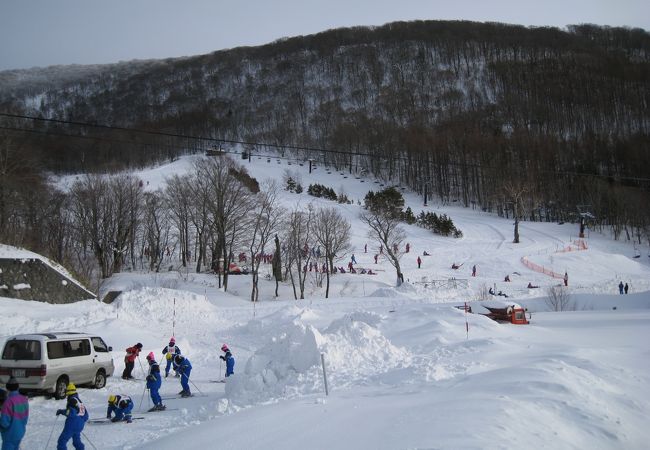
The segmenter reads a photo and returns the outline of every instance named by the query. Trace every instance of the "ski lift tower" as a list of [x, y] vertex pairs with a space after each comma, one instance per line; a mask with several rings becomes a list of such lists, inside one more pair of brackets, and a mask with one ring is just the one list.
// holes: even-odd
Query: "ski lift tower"
[[576, 205], [580, 219], [580, 227], [579, 238], [584, 238], [585, 237], [584, 233], [585, 229], [587, 223], [595, 219], [595, 215], [593, 214], [591, 205]]

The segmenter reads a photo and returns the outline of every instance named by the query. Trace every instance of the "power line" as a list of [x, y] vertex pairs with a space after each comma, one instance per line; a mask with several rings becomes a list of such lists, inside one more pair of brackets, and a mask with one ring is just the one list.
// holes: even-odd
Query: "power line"
[[[400, 155], [396, 155], [389, 158], [376, 154], [354, 151], [350, 151], [284, 144], [277, 144], [225, 139], [149, 130], [75, 121], [56, 119], [51, 119], [33, 116], [0, 112], [0, 116], [10, 118], [102, 129], [110, 131], [117, 131], [183, 139], [233, 145], [251, 146], [259, 148], [273, 148], [283, 150], [293, 150], [326, 154], [336, 154], [374, 159], [388, 163], [389, 159], [393, 161], [407, 161], [412, 163], [414, 158]], [[595, 174], [572, 171], [543, 170], [539, 172], [551, 175], [577, 176], [610, 180], [611, 179], [641, 183], [650, 182], [650, 178], [628, 176]], [[0, 129], [22, 132], [87, 139], [95, 139], [110, 142], [127, 143], [141, 145], [154, 145], [147, 143], [123, 140], [118, 140], [111, 138], [62, 133], [49, 130], [43, 131], [25, 128], [7, 127], [0, 126]], [[484, 170], [499, 170], [503, 168], [472, 163], [464, 163], [454, 162], [436, 163], [427, 161], [427, 163], [436, 166], [455, 166], [469, 168], [476, 168]], [[167, 144], [156, 144], [165, 147], [186, 150], [186, 148], [177, 145]], [[300, 161], [299, 159], [280, 156], [273, 156], [274, 158]], [[269, 155], [251, 153], [252, 156], [261, 157], [269, 157]], [[225, 153], [242, 154], [236, 151], [229, 151]]]

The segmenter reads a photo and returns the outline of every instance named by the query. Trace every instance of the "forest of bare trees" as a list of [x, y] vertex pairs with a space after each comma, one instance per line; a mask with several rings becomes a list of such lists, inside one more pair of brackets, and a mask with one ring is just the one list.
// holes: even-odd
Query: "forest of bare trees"
[[[82, 67], [66, 67], [0, 72], [0, 193], [0, 233], [15, 242], [61, 256], [67, 236], [61, 236], [62, 243], [49, 242], [42, 229], [70, 219], [79, 200], [48, 189], [42, 174], [49, 170], [60, 173], [88, 173], [146, 166], [150, 163], [240, 142], [247, 151], [307, 159], [358, 175], [370, 174], [436, 197], [447, 204], [453, 202], [521, 220], [578, 221], [578, 206], [590, 212], [593, 227], [612, 227], [615, 237], [650, 242], [650, 115], [650, 34], [644, 30], [580, 25], [560, 29], [471, 22], [418, 21], [332, 30], [314, 35], [289, 38], [259, 47], [238, 48], [197, 57]], [[232, 246], [233, 206], [216, 196], [226, 181], [223, 173], [196, 180], [177, 180], [175, 189], [158, 196], [143, 196], [138, 214], [150, 214], [145, 240], [165, 240], [167, 226], [180, 230], [178, 247], [187, 252], [190, 232], [199, 241], [197, 268], [226, 258]], [[86, 236], [104, 270], [113, 270], [123, 264], [122, 248], [136, 245], [130, 229], [122, 223], [100, 225], [114, 230], [117, 253]], [[111, 205], [111, 214], [126, 215], [133, 189], [127, 179], [120, 187], [102, 186], [125, 201]], [[192, 197], [197, 204], [185, 208], [177, 202], [188, 186], [202, 186]], [[168, 222], [158, 220], [157, 210], [164, 202], [178, 205]], [[204, 221], [209, 213], [219, 218], [213, 225]], [[37, 205], [29, 211], [24, 198]], [[98, 203], [97, 220], [105, 213]], [[30, 190], [20, 189], [28, 179]]]

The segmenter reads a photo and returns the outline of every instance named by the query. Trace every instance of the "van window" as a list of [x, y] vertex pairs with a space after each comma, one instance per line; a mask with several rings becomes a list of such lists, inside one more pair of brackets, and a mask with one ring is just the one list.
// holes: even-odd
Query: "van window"
[[35, 340], [11, 340], [6, 343], [3, 353], [2, 359], [9, 360], [41, 360], [41, 346], [39, 341]]
[[83, 339], [79, 340], [59, 341], [47, 342], [47, 350], [49, 359], [55, 359], [89, 355], [90, 353], [90, 344], [88, 339]]
[[109, 352], [108, 347], [103, 340], [99, 337], [93, 337], [92, 340], [93, 347], [96, 352]]

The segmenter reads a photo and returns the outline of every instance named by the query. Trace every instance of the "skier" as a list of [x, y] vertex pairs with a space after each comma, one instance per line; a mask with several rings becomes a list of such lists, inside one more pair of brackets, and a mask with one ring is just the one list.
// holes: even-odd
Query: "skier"
[[621, 280], [618, 286], [619, 290], [619, 294], [622, 295], [624, 294], [624, 285], [622, 281]]
[[367, 253], [367, 244], [368, 243], [364, 244], [364, 253]]
[[221, 350], [226, 354], [224, 355], [220, 355], [221, 359], [226, 362], [226, 370], [225, 377], [229, 377], [229, 376], [234, 374], [234, 368], [235, 362], [234, 358], [231, 353], [231, 352], [226, 344], [222, 344]]
[[138, 343], [134, 346], [126, 349], [125, 364], [125, 368], [122, 375], [122, 379], [133, 379], [132, 372], [135, 366], [135, 361], [139, 356], [139, 354], [143, 346], [141, 343]]
[[159, 391], [162, 381], [159, 365], [156, 360], [153, 352], [150, 352], [146, 358], [149, 365], [149, 373], [147, 376], [147, 389], [149, 389], [151, 398], [154, 405], [149, 411], [163, 411], [166, 407], [162, 404], [162, 400]]
[[[114, 422], [126, 421], [128, 423], [132, 423], [132, 416], [131, 412], [134, 406], [134, 404], [130, 397], [126, 395], [110, 395], [108, 399], [108, 405], [106, 418]], [[114, 417], [110, 417], [114, 412]]]
[[422, 261], [419, 255], [417, 258], [418, 269], [421, 268], [421, 263]]
[[506, 275], [504, 279], [504, 282], [509, 282], [511, 281], [509, 275]]
[[473, 265], [472, 270], [472, 277], [475, 277], [476, 275], [476, 265]]
[[376, 254], [375, 253], [374, 258], [375, 264], [377, 264], [378, 260], [378, 256], [380, 255]]
[[76, 450], [84, 450], [85, 447], [81, 439], [81, 434], [89, 416], [88, 412], [82, 402], [77, 397], [69, 397], [67, 402], [66, 409], [60, 409], [56, 411], [56, 416], [65, 415], [66, 419], [64, 427], [57, 441], [57, 450], [66, 450], [68, 441], [72, 438], [73, 446]]
[[351, 272], [353, 268], [353, 264], [351, 260], [348, 264], [348, 270]]
[[625, 294], [628, 294], [629, 287], [627, 282], [626, 284], [625, 282], [624, 290]]
[[180, 379], [181, 385], [183, 389], [178, 393], [183, 397], [188, 397], [192, 396], [189, 385], [189, 380], [192, 367], [191, 363], [188, 359], [181, 355], [176, 355], [174, 359], [175, 362], [178, 367], [178, 372], [180, 375]]
[[167, 378], [171, 369], [172, 365], [175, 372], [175, 376], [179, 377], [177, 367], [174, 363], [174, 356], [181, 354], [181, 350], [175, 343], [175, 338], [172, 336], [170, 339], [169, 344], [162, 350], [162, 354], [166, 356], [165, 378]]
[[351, 257], [351, 261], [353, 264], [357, 264], [357, 262], [354, 254], [353, 253]]
[[20, 394], [18, 390], [19, 385], [16, 379], [12, 375], [6, 383], [6, 399], [3, 400], [0, 416], [0, 432], [2, 439], [2, 449], [10, 450], [19, 449], [21, 441], [25, 434], [27, 424], [29, 415], [29, 406], [27, 397]]
[[409, 253], [410, 249], [410, 243], [407, 243], [405, 248], [406, 248], [405, 252], [408, 253]]

